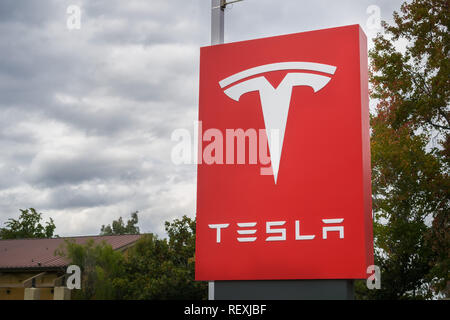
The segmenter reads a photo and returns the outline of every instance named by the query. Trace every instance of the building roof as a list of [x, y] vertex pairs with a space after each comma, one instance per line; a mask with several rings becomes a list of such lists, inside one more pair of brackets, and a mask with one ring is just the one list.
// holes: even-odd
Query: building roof
[[114, 235], [112, 236], [93, 236], [71, 237], [56, 238], [34, 239], [14, 239], [0, 240], [0, 270], [11, 269], [54, 269], [67, 266], [69, 262], [65, 258], [54, 254], [55, 250], [63, 248], [66, 239], [81, 244], [85, 243], [92, 238], [96, 244], [104, 241], [111, 246], [115, 250], [124, 249], [138, 240], [143, 235]]

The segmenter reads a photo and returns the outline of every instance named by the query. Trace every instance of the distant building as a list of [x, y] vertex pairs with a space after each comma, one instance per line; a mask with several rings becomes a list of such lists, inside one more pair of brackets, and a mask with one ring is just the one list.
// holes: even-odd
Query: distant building
[[69, 264], [67, 260], [63, 257], [55, 255], [55, 251], [63, 247], [66, 240], [74, 241], [79, 244], [86, 243], [89, 239], [93, 239], [95, 243], [107, 242], [114, 250], [125, 251], [130, 247], [134, 245], [141, 235], [115, 235], [113, 236], [86, 236], [61, 238], [0, 240], [0, 300], [23, 300], [26, 294], [29, 300], [31, 292], [31, 298], [43, 300], [62, 299], [68, 299], [70, 295], [65, 287], [66, 268]]

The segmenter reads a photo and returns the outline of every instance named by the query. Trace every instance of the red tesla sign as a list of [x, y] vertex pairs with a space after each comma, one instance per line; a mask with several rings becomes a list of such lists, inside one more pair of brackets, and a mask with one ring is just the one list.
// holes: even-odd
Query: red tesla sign
[[199, 118], [201, 125], [198, 172], [196, 261], [196, 280], [301, 279], [339, 279], [366, 278], [366, 270], [373, 262], [368, 94], [366, 37], [358, 25], [335, 28], [201, 48]]

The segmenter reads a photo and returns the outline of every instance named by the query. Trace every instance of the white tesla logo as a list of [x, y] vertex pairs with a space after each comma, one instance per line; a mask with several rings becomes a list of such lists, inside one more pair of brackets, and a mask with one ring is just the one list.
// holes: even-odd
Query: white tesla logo
[[[224, 93], [233, 100], [238, 101], [243, 94], [255, 91], [259, 91], [266, 131], [266, 135], [270, 132], [279, 132], [278, 141], [268, 140], [272, 168], [275, 184], [276, 184], [287, 119], [293, 86], [310, 86], [316, 92], [325, 87], [330, 80], [330, 77], [313, 73], [295, 72], [288, 72], [277, 88], [274, 88], [264, 76], [254, 77], [253, 76], [273, 71], [292, 70], [314, 71], [333, 75], [336, 70], [336, 66], [307, 62], [283, 62], [264, 65], [242, 71], [220, 81], [219, 84], [222, 89], [233, 84], [234, 85], [224, 90]], [[276, 148], [275, 143], [278, 143], [279, 148]], [[251, 78], [249, 79], [241, 82], [242, 79]]]

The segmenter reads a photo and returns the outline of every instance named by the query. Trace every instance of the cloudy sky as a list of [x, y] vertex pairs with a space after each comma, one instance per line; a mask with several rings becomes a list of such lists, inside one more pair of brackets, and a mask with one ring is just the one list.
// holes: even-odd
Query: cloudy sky
[[[0, 227], [9, 218], [17, 218], [21, 209], [32, 207], [54, 219], [60, 236], [99, 234], [100, 226], [120, 217], [128, 218], [131, 212], [139, 210], [141, 231], [164, 235], [163, 222], [186, 214], [194, 218], [196, 197], [196, 165], [174, 165], [171, 160], [171, 149], [176, 143], [171, 140], [171, 133], [178, 128], [192, 129], [197, 116], [199, 48], [210, 44], [210, 0], [39, 0], [0, 0]], [[370, 38], [378, 31], [368, 27], [368, 6], [379, 6], [382, 19], [390, 21], [393, 10], [398, 10], [402, 0], [321, 0], [311, 1], [289, 0], [245, 0], [226, 9], [225, 41], [230, 42], [351, 24], [360, 24]], [[81, 8], [81, 29], [72, 31], [67, 28], [67, 7], [74, 4]]]

